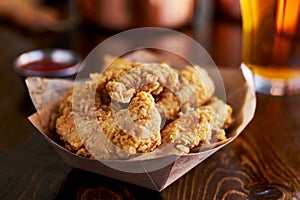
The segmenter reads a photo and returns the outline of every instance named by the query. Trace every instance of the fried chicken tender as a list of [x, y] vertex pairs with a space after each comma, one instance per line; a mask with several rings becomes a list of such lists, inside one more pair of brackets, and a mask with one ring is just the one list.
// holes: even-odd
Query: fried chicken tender
[[119, 78], [108, 82], [106, 88], [109, 94], [112, 99], [118, 102], [124, 103], [128, 103], [134, 95], [138, 90], [140, 88], [144, 86], [153, 86], [153, 88], [147, 90], [153, 91], [157, 90], [160, 85], [173, 88], [178, 84], [179, 80], [177, 71], [166, 64], [156, 64], [140, 64], [128, 71]]
[[143, 153], [152, 151], [161, 144], [160, 128], [161, 120], [160, 114], [156, 108], [154, 99], [151, 94], [143, 91], [138, 93], [135, 97], [134, 96], [129, 104], [128, 109], [123, 109], [115, 114], [115, 123], [123, 132], [118, 134], [112, 133], [108, 133], [106, 134], [112, 136], [111, 140], [115, 144], [132, 154], [139, 153]]
[[[133, 68], [142, 66], [141, 65], [141, 63], [119, 58], [113, 57], [108, 55], [104, 57], [104, 62], [107, 67], [103, 73], [101, 74], [97, 74], [99, 75], [98, 82], [98, 86], [97, 91], [101, 92], [108, 95], [106, 88], [106, 84], [111, 81], [116, 82], [125, 74], [130, 70]], [[144, 91], [149, 92], [155, 95], [158, 95], [163, 89], [164, 88], [157, 83], [149, 83], [151, 84], [146, 84], [142, 85], [139, 89], [139, 91]]]
[[[97, 82], [93, 80], [81, 86], [76, 86], [79, 88], [71, 88], [67, 93], [61, 102], [60, 101], [59, 107], [57, 112], [52, 114], [51, 118], [50, 129], [52, 130], [56, 130], [56, 132], [69, 150], [83, 156], [89, 157], [91, 156], [85, 148], [83, 139], [81, 138], [75, 125], [74, 121], [73, 110], [81, 111], [81, 113], [83, 109], [85, 113], [90, 113], [90, 111], [95, 110], [97, 106], [101, 105], [101, 100], [99, 95], [97, 95], [93, 98], [85, 98], [91, 95], [88, 89], [96, 86]], [[81, 99], [81, 102], [74, 103], [73, 98], [77, 99]], [[82, 102], [83, 98], [81, 97], [85, 97], [83, 104]], [[82, 91], [79, 93], [76, 91]], [[73, 93], [74, 89], [76, 92]]]
[[104, 70], [100, 76], [98, 84], [98, 90], [102, 90], [104, 88], [108, 81], [114, 80], [117, 79], [122, 76], [128, 71], [139, 64], [138, 62], [132, 62], [132, 61], [114, 57], [112, 56], [106, 55], [104, 58], [104, 66], [106, 66], [106, 69]]
[[161, 134], [163, 143], [172, 143], [176, 148], [184, 153], [189, 153], [190, 149], [198, 146], [202, 143], [210, 143], [226, 139], [226, 137], [224, 129], [229, 126], [232, 122], [231, 113], [232, 115], [232, 108], [221, 100], [214, 97], [210, 104], [200, 107], [196, 109], [191, 109], [172, 122], [163, 129]]
[[145, 126], [149, 125], [149, 124], [151, 121], [151, 111], [154, 112], [155, 112], [155, 104], [154, 99], [151, 94], [150, 94], [143, 91], [138, 93], [137, 94], [134, 98], [133, 97], [129, 105], [129, 108], [130, 116], [134, 122], [140, 125]]
[[[148, 63], [140, 63], [107, 56], [104, 61], [108, 66], [102, 74], [96, 73], [90, 75], [91, 80], [75, 86], [69, 91], [59, 105], [57, 112], [53, 113], [50, 124], [50, 129], [55, 130], [61, 141], [65, 142], [65, 147], [78, 155], [100, 159], [124, 159], [139, 153], [151, 152], [162, 144], [172, 144], [183, 153], [189, 153], [191, 149], [203, 144], [209, 144], [226, 139], [225, 131], [232, 123], [232, 108], [221, 100], [213, 96], [215, 85], [205, 69], [195, 66], [188, 66], [182, 70], [178, 71], [166, 64]], [[168, 122], [164, 125], [162, 118]]]
[[86, 157], [90, 157], [91, 156], [85, 149], [82, 141], [78, 134], [76, 127], [75, 127], [73, 115], [71, 114], [72, 108], [72, 90], [73, 89], [69, 90], [67, 94], [62, 101], [59, 106], [58, 112], [53, 114], [51, 117], [50, 130], [56, 130], [56, 132], [59, 136], [61, 140], [65, 143], [65, 147], [71, 151], [76, 153], [77, 155], [81, 155]]
[[213, 80], [210, 77], [205, 69], [197, 66], [187, 66], [186, 68], [181, 71], [180, 72], [180, 76], [181, 78], [180, 82], [179, 87], [176, 92], [177, 97], [182, 105], [182, 107], [192, 107], [196, 108], [202, 105], [206, 102], [210, 100], [213, 95], [215, 88]]
[[[189, 101], [187, 100], [194, 96], [194, 102], [195, 106], [199, 106], [211, 98], [215, 88], [212, 80], [209, 76], [206, 70], [198, 66], [187, 66], [185, 69], [181, 70], [179, 75], [178, 75], [178, 71], [177, 71], [166, 64], [145, 63], [135, 62], [121, 58], [117, 58], [110, 56], [105, 56], [104, 60], [106, 65], [108, 66], [103, 73], [99, 82], [99, 88], [102, 89], [108, 83], [110, 97], [116, 91], [118, 90], [114, 88], [123, 84], [128, 89], [143, 87], [143, 88], [139, 90], [150, 92], [155, 91], [160, 84], [171, 89], [174, 93], [176, 92], [183, 103]], [[120, 101], [118, 102], [129, 103], [128, 97], [126, 102]], [[180, 87], [172, 87], [176, 85], [180, 85]], [[117, 101], [118, 101], [118, 98], [112, 98]], [[163, 88], [159, 88], [160, 93]], [[178, 76], [182, 79], [178, 80]]]
[[[160, 115], [155, 107], [155, 103], [153, 97], [148, 93], [144, 92], [140, 92], [133, 98], [129, 105], [129, 109], [121, 109], [114, 113], [109, 107], [104, 106], [99, 109], [95, 111], [97, 117], [97, 121], [103, 132], [110, 141], [120, 149], [124, 150], [128, 154], [144, 153], [146, 152], [153, 151], [156, 147], [160, 145], [161, 141], [160, 132]], [[120, 150], [114, 152], [120, 155], [118, 156], [121, 157]], [[92, 147], [96, 146], [97, 143], [91, 145], [87, 144]], [[100, 153], [97, 154], [101, 155]]]
[[[143, 91], [138, 93], [132, 99], [129, 105], [128, 109], [121, 109], [113, 112], [111, 108], [101, 103], [101, 98], [98, 94], [94, 97], [90, 90], [95, 89], [98, 78], [98, 74], [92, 74], [92, 81], [86, 82], [84, 86], [78, 86], [69, 91], [59, 106], [58, 112], [53, 115], [53, 120], [55, 120], [55, 129], [61, 140], [65, 142], [65, 147], [71, 151], [87, 157], [94, 157], [98, 159], [109, 159], [126, 158], [133, 154], [152, 151], [161, 144], [160, 129], [161, 117], [155, 106], [155, 101], [151, 94]], [[71, 92], [76, 90], [76, 94]]]
[[128, 68], [117, 74], [107, 82], [106, 89], [111, 98], [117, 102], [128, 103], [137, 91], [146, 91], [158, 95], [165, 87], [170, 89], [175, 95], [181, 105], [188, 107], [199, 107], [210, 99], [214, 93], [215, 87], [213, 82], [206, 70], [197, 66], [187, 66], [186, 68], [179, 72], [166, 64], [142, 64], [134, 63], [129, 71]]
[[160, 112], [162, 117], [164, 117], [167, 122], [172, 121], [177, 118], [180, 110], [180, 105], [174, 93], [171, 92], [168, 88], [164, 88], [164, 90], [158, 95], [158, 99], [156, 102], [156, 106], [159, 111]]

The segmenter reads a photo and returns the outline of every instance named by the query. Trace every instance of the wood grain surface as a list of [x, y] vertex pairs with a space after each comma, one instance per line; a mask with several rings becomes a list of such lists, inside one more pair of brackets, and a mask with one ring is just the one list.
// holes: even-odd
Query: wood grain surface
[[[0, 199], [6, 200], [17, 199], [43, 199], [143, 199], [221, 199], [286, 199], [291, 200], [300, 199], [300, 95], [288, 97], [272, 97], [257, 94], [257, 108], [254, 119], [237, 139], [204, 161], [174, 183], [161, 192], [154, 191], [67, 166], [27, 119], [34, 109], [29, 99], [22, 79], [13, 69], [13, 60], [21, 53], [32, 49], [56, 47], [73, 49], [84, 56], [102, 40], [114, 34], [84, 27], [66, 33], [47, 33], [40, 35], [32, 35], [6, 25], [0, 25], [0, 110]], [[188, 27], [180, 31], [192, 36], [205, 46], [215, 61], [219, 65], [237, 68], [239, 63], [240, 37], [240, 30], [239, 25], [222, 22], [214, 25], [210, 30], [211, 36], [201, 30]], [[218, 30], [215, 34], [213, 30]]]

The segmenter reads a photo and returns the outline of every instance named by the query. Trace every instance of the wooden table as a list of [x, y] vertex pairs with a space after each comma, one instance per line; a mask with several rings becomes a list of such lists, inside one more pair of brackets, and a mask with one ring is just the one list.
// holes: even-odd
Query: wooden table
[[[0, 199], [6, 200], [19, 199], [92, 199], [100, 194], [113, 195], [127, 199], [294, 199], [300, 199], [300, 96], [286, 97], [273, 97], [261, 95], [257, 95], [257, 108], [254, 119], [237, 139], [204, 161], [174, 183], [161, 192], [154, 191], [101, 176], [67, 166], [26, 118], [35, 111], [25, 89], [23, 80], [12, 68], [13, 60], [21, 53], [32, 49], [57, 47], [75, 50], [84, 56], [101, 41], [114, 33], [83, 27], [64, 33], [48, 33], [37, 35], [26, 33], [6, 25], [0, 25], [0, 110]], [[218, 22], [206, 29], [188, 27], [181, 30], [183, 32], [195, 38], [208, 50], [217, 65], [238, 68], [240, 62], [241, 40], [240, 24], [232, 24], [225, 22]]]

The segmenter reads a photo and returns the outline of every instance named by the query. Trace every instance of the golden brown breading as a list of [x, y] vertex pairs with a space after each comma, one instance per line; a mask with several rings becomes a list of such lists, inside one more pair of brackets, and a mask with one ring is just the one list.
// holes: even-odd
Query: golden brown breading
[[134, 98], [133, 97], [129, 104], [129, 108], [130, 116], [133, 121], [134, 122], [140, 125], [145, 126], [149, 125], [149, 124], [151, 120], [151, 113], [150, 113], [154, 108], [155, 110], [155, 104], [154, 99], [151, 94], [143, 91], [138, 93], [137, 94]]
[[156, 106], [159, 111], [160, 112], [162, 117], [164, 117], [167, 121], [171, 121], [177, 118], [180, 110], [180, 106], [178, 101], [174, 93], [171, 92], [168, 88], [164, 88], [164, 90], [159, 94], [158, 99], [156, 102]]
[[146, 91], [157, 95], [162, 91], [163, 87], [167, 87], [174, 93], [181, 104], [187, 106], [198, 107], [209, 100], [212, 96], [214, 92], [214, 84], [212, 80], [209, 76], [206, 70], [197, 66], [188, 66], [179, 72], [166, 64], [144, 63], [132, 62], [127, 60], [121, 59], [110, 58], [108, 62], [114, 59], [116, 60], [104, 71], [99, 82], [99, 88], [104, 88], [104, 86], [112, 99], [119, 102], [128, 103], [137, 91]]
[[197, 66], [187, 66], [186, 68], [181, 71], [180, 72], [181, 81], [180, 82], [179, 87], [176, 92], [176, 95], [182, 106], [183, 107], [192, 107], [196, 108], [202, 105], [206, 102], [210, 100], [210, 99], [213, 95], [215, 88], [213, 80], [210, 77], [205, 69]]
[[123, 109], [115, 114], [115, 120], [117, 124], [122, 130], [123, 134], [125, 133], [126, 137], [133, 139], [133, 143], [129, 143], [125, 140], [119, 139], [119, 141], [116, 140], [118, 134], [113, 134], [114, 138], [113, 142], [120, 143], [122, 140], [122, 148], [128, 149], [132, 149], [131, 153], [143, 153], [147, 152], [152, 151], [161, 144], [160, 129], [161, 119], [160, 114], [156, 108], [155, 105], [154, 99], [151, 94], [143, 91], [140, 92], [130, 101], [128, 109]]
[[[73, 87], [59, 104], [58, 111], [51, 116], [50, 128], [55, 129], [61, 140], [65, 143], [65, 147], [78, 155], [100, 159], [119, 159], [127, 158], [138, 153], [146, 153], [154, 150], [162, 143], [167, 144], [171, 143], [182, 152], [187, 153], [193, 148], [203, 144], [207, 144], [226, 139], [225, 130], [232, 124], [232, 108], [222, 101], [214, 97], [214, 84], [206, 70], [195, 66], [189, 66], [179, 72], [166, 64], [144, 63], [139, 63], [111, 57], [106, 57], [106, 63], [111, 63], [102, 74], [95, 73], [90, 75], [91, 80]], [[162, 124], [162, 116], [168, 121], [168, 125]]]
[[220, 127], [226, 129], [233, 123], [232, 114], [233, 111], [232, 107], [216, 97], [213, 97], [211, 100], [210, 104], [207, 106], [211, 106], [211, 108], [216, 116], [216, 120], [213, 121], [215, 127]]
[[60, 138], [65, 144], [66, 148], [75, 153], [89, 157], [91, 156], [84, 148], [84, 141], [80, 134], [79, 134], [74, 122], [74, 111], [87, 114], [94, 110], [101, 105], [101, 100], [99, 95], [93, 96], [93, 93], [90, 92], [90, 88], [96, 88], [97, 82], [94, 77], [95, 76], [91, 74], [92, 80], [86, 83], [72, 88], [68, 91], [66, 95], [60, 103], [58, 107], [58, 111], [52, 114], [50, 125], [50, 129], [56, 131]]
[[212, 142], [212, 138], [215, 143], [215, 139], [222, 140], [226, 139], [224, 128], [231, 124], [231, 120], [232, 108], [217, 98], [213, 98], [212, 102], [205, 106], [200, 107], [196, 109], [191, 109], [189, 110], [164, 128], [161, 134], [163, 143], [170, 143], [174, 144], [177, 149], [187, 154], [192, 148], [197, 147], [201, 143], [208, 143]]
[[175, 87], [178, 83], [179, 80], [177, 71], [172, 68], [166, 64], [156, 64], [140, 64], [131, 69], [122, 75], [120, 78], [110, 81], [106, 84], [106, 88], [109, 94], [112, 99], [118, 102], [125, 103], [129, 103], [130, 99], [134, 96], [138, 89], [146, 85], [154, 87], [154, 89], [147, 89], [152, 91], [157, 89], [159, 85], [170, 87]]
[[119, 78], [129, 70], [136, 66], [138, 63], [139, 62], [134, 62], [127, 60], [107, 55], [107, 56], [104, 57], [104, 66], [106, 67], [102, 73], [101, 73], [98, 84], [98, 89], [101, 90], [104, 88], [108, 81], [114, 80]]
[[65, 147], [71, 151], [76, 153], [79, 155], [83, 155], [87, 157], [91, 157], [91, 156], [84, 148], [84, 146], [82, 140], [79, 136], [76, 128], [74, 123], [74, 119], [72, 113], [72, 89], [70, 89], [64, 98], [59, 105], [58, 112], [53, 114], [51, 118], [51, 123], [50, 129], [52, 130], [56, 130], [56, 132], [59, 136], [61, 140], [65, 143]]
[[[75, 88], [76, 94], [69, 92], [59, 106], [60, 111], [56, 120], [56, 132], [65, 143], [66, 148], [80, 155], [90, 155], [88, 149], [98, 159], [106, 159], [125, 158], [129, 156], [128, 154], [145, 153], [153, 150], [161, 143], [160, 130], [160, 115], [155, 106], [154, 99], [151, 94], [143, 91], [138, 93], [131, 101], [128, 109], [121, 109], [113, 113], [109, 106], [95, 103], [100, 101], [101, 97], [91, 98], [87, 91], [95, 84], [88, 82], [83, 86], [79, 86], [80, 89]], [[74, 98], [79, 102], [73, 102]], [[79, 101], [83, 99], [84, 103]], [[74, 107], [72, 111], [72, 104]], [[105, 143], [106, 138], [108, 139]]]
[[71, 114], [70, 113], [66, 115], [64, 115], [64, 114], [57, 119], [56, 124], [56, 129], [57, 133], [61, 136], [61, 139], [69, 144], [72, 149], [72, 150], [76, 151], [82, 147], [83, 145], [82, 140], [79, 138], [76, 127], [75, 128], [74, 120]]
[[[130, 154], [143, 153], [151, 151], [155, 149], [161, 143], [160, 130], [160, 116], [154, 105], [154, 101], [153, 97], [149, 94], [145, 92], [140, 92], [142, 93], [133, 98], [131, 105], [137, 103], [137, 107], [133, 106], [134, 107], [129, 106], [129, 109], [122, 109], [113, 114], [109, 107], [103, 107], [95, 111], [98, 121], [98, 123], [104, 133], [110, 141], [118, 147], [122, 149], [126, 152]], [[141, 109], [136, 109], [138, 107]]]

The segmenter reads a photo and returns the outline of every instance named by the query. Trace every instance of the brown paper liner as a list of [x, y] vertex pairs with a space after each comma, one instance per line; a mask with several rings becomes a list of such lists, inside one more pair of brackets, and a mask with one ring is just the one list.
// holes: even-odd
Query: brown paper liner
[[[142, 173], [134, 173], [119, 171], [106, 165], [104, 162], [78, 156], [64, 148], [55, 141], [49, 131], [49, 123], [51, 114], [67, 90], [74, 85], [72, 81], [57, 79], [46, 79], [31, 77], [26, 79], [26, 83], [32, 100], [37, 109], [36, 113], [28, 118], [31, 122], [41, 133], [59, 154], [67, 164], [72, 167], [81, 169], [99, 174], [155, 190], [161, 191], [218, 150], [228, 144], [236, 138], [253, 118], [256, 105], [256, 99], [253, 87], [253, 80], [245, 69], [241, 70], [231, 70], [221, 69], [220, 72], [223, 79], [228, 103], [233, 107], [235, 122], [226, 134], [230, 137], [225, 141], [209, 149], [198, 152], [194, 150], [195, 153], [191, 153], [177, 157], [172, 163], [160, 169], [150, 172], [145, 169]], [[150, 163], [159, 162], [161, 158], [150, 158], [149, 160], [109, 161], [116, 165], [133, 166], [142, 168]]]

